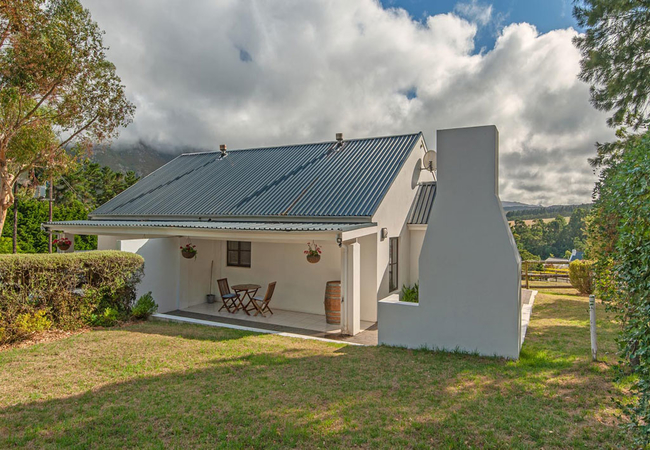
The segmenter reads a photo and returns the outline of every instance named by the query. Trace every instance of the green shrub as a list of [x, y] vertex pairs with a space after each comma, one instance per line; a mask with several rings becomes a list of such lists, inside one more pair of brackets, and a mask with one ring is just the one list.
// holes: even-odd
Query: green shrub
[[27, 312], [19, 315], [16, 319], [14, 328], [18, 334], [23, 335], [30, 334], [36, 332], [41, 332], [50, 329], [52, 325], [52, 321], [46, 316], [47, 311], [43, 309], [35, 312]]
[[158, 307], [153, 298], [151, 292], [148, 292], [140, 297], [132, 308], [131, 313], [132, 317], [139, 319], [146, 319], [157, 311]]
[[401, 292], [401, 296], [400, 301], [406, 302], [417, 303], [419, 302], [419, 287], [418, 283], [414, 283], [413, 287], [408, 287], [404, 284]]
[[594, 286], [593, 265], [591, 261], [575, 260], [569, 264], [569, 277], [572, 286], [582, 294], [592, 294], [594, 290]]
[[621, 373], [633, 380], [629, 397], [630, 401], [620, 405], [623, 412], [629, 419], [628, 425], [636, 434], [639, 448], [647, 448], [650, 443], [650, 192], [650, 130], [641, 135], [628, 136], [622, 142], [622, 153], [610, 166], [603, 170], [595, 191], [597, 196], [592, 212], [588, 238], [590, 255], [595, 258], [596, 288], [598, 295], [616, 315], [621, 324], [620, 336], [617, 340], [623, 364]]
[[91, 325], [95, 326], [108, 327], [114, 326], [118, 322], [119, 318], [119, 313], [117, 309], [110, 307], [106, 307], [101, 313], [97, 314], [91, 314], [90, 321]]
[[52, 328], [70, 330], [92, 323], [92, 316], [102, 315], [107, 308], [112, 308], [121, 316], [128, 316], [135, 298], [136, 286], [142, 277], [144, 261], [140, 256], [132, 253], [115, 251], [92, 251], [80, 253], [0, 255], [0, 327], [5, 329], [0, 342], [12, 341], [20, 338], [22, 334], [17, 324], [19, 318], [26, 314], [33, 315], [39, 311], [46, 309]]

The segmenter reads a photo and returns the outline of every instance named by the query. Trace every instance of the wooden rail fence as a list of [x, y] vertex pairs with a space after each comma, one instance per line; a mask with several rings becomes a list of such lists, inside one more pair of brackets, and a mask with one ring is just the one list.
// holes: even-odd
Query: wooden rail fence
[[[527, 260], [522, 262], [522, 286], [527, 289], [534, 288], [571, 288], [569, 277], [569, 272], [568, 268], [559, 268], [550, 263], [543, 261]], [[550, 281], [553, 280], [558, 284], [552, 284], [534, 285], [530, 282], [539, 281]], [[541, 264], [542, 266], [542, 270], [532, 270], [531, 266], [537, 266]]]

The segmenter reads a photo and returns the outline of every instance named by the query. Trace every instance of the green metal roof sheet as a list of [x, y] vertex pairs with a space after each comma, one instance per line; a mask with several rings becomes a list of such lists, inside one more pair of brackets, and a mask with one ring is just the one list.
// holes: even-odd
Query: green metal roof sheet
[[339, 149], [337, 141], [309, 144], [228, 151], [224, 158], [219, 151], [181, 155], [137, 183], [91, 213], [92, 218], [164, 217], [169, 218], [222, 218], [291, 217], [300, 218], [335, 217], [371, 217], [422, 134], [417, 133], [407, 135], [346, 140]]
[[428, 224], [428, 222], [436, 191], [436, 182], [426, 182], [419, 185], [409, 213], [407, 223], [410, 224]]

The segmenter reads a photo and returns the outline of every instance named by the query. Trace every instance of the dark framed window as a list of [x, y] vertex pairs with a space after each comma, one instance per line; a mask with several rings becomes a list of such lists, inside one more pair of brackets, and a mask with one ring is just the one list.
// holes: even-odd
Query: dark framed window
[[251, 242], [239, 241], [227, 241], [227, 266], [246, 267], [251, 267]]
[[393, 291], [398, 289], [398, 277], [399, 243], [399, 238], [395, 237], [389, 239], [389, 291]]

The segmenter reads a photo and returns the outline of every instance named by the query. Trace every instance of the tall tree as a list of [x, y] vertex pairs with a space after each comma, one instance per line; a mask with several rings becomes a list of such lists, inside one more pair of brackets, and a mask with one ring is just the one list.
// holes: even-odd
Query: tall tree
[[36, 168], [55, 170], [66, 165], [70, 147], [90, 149], [92, 144], [108, 141], [115, 137], [119, 128], [131, 122], [135, 108], [125, 97], [124, 88], [113, 64], [106, 59], [101, 30], [77, 0], [1, 0], [0, 5], [0, 233], [4, 225], [8, 208], [13, 204], [13, 186], [19, 176]]
[[591, 101], [597, 109], [614, 112], [608, 120], [608, 124], [615, 127], [623, 125], [634, 128], [647, 127], [649, 118], [650, 74], [650, 3], [646, 0], [581, 0], [574, 8], [574, 14], [580, 26], [585, 27], [587, 31], [575, 38], [575, 43], [582, 53], [580, 78], [591, 84]]
[[[595, 259], [597, 293], [618, 315], [623, 327], [618, 342], [624, 368], [634, 373], [631, 402], [621, 405], [629, 419], [629, 427], [637, 433], [639, 448], [650, 447], [650, 325], [650, 182], [650, 133], [647, 129], [649, 124], [650, 68], [650, 2], [638, 0], [582, 0], [573, 11], [581, 26], [587, 27], [585, 34], [575, 40], [583, 56], [581, 78], [591, 84], [592, 102], [596, 108], [614, 112], [607, 124], [618, 127], [616, 142], [598, 146], [598, 157], [592, 162], [603, 167], [594, 194], [595, 202], [591, 213], [587, 243], [589, 253]], [[627, 132], [624, 127], [630, 127], [635, 134]]]

